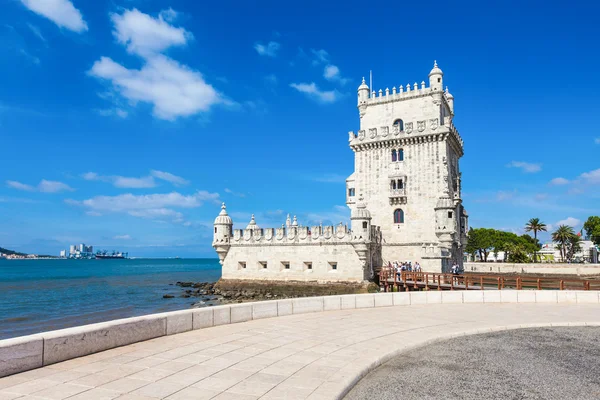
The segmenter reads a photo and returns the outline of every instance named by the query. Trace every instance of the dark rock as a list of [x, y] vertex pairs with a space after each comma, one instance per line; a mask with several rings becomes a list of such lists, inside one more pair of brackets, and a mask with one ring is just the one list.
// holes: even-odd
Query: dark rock
[[170, 294], [167, 294], [163, 295], [163, 298], [174, 298], [175, 296]]

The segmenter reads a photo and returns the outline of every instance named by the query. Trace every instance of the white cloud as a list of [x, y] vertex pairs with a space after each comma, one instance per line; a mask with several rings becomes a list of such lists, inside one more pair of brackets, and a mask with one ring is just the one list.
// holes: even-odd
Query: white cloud
[[152, 176], [143, 177], [139, 178], [131, 177], [116, 176], [112, 182], [115, 187], [124, 188], [151, 188], [157, 186]]
[[113, 237], [113, 239], [118, 240], [130, 240], [133, 238], [130, 235], [126, 234], [124, 235], [117, 235]]
[[168, 22], [173, 22], [178, 18], [179, 14], [179, 13], [174, 10], [170, 7], [169, 9], [161, 10], [159, 14], [159, 17], [164, 20]]
[[323, 75], [327, 80], [335, 82], [338, 82], [343, 85], [347, 83], [348, 79], [342, 77], [340, 71], [338, 67], [334, 65], [326, 65], [324, 69], [324, 71]]
[[100, 175], [94, 172], [88, 172], [81, 175], [83, 179], [91, 181], [100, 181], [110, 183], [119, 188], [151, 188], [157, 186], [155, 178], [172, 183], [176, 186], [185, 185], [189, 184], [189, 182], [183, 178], [167, 172], [155, 170], [151, 170], [150, 175], [142, 177], [106, 176]]
[[[179, 117], [186, 117], [209, 110], [211, 106], [218, 104], [233, 105], [232, 101], [228, 100], [205, 81], [201, 73], [160, 53], [172, 46], [183, 46], [194, 36], [183, 28], [175, 27], [169, 24], [177, 13], [171, 9], [162, 11], [157, 18], [134, 9], [125, 11], [121, 14], [110, 14], [114, 27], [113, 34], [119, 43], [125, 45], [130, 53], [140, 55], [144, 61], [140, 69], [129, 69], [108, 57], [101, 57], [88, 72], [90, 76], [107, 81], [112, 85], [113, 92], [128, 100], [132, 106], [139, 102], [148, 103], [153, 106], [153, 113], [156, 118], [167, 120], [174, 120]], [[118, 99], [110, 99], [118, 106]]]
[[554, 224], [553, 223], [552, 227], [555, 228], [561, 225], [567, 225], [573, 227], [579, 226], [581, 224], [581, 220], [578, 219], [573, 217], [568, 217], [568, 218], [558, 221]]
[[321, 91], [313, 81], [312, 83], [294, 83], [290, 84], [291, 87], [299, 91], [320, 102], [327, 103], [331, 103], [336, 101], [339, 97], [339, 93], [336, 91]]
[[38, 185], [38, 189], [40, 192], [53, 193], [64, 191], [72, 191], [75, 190], [68, 185], [64, 183], [58, 181], [54, 181], [42, 180]]
[[524, 171], [522, 172], [531, 173], [535, 173], [541, 171], [541, 164], [524, 162], [518, 161], [513, 161], [506, 166], [508, 167], [520, 168]]
[[551, 185], [556, 185], [554, 186], [562, 185], [566, 185], [570, 183], [570, 181], [566, 179], [561, 177], [558, 177], [553, 179], [548, 183]]
[[599, 169], [593, 170], [592, 171], [581, 174], [580, 177], [582, 179], [587, 183], [598, 184], [600, 183], [600, 167]]
[[225, 188], [224, 191], [225, 192], [234, 196], [243, 198], [246, 197], [246, 194], [238, 192], [235, 192], [228, 188]]
[[183, 28], [174, 27], [168, 23], [176, 17], [176, 12], [171, 9], [161, 11], [157, 19], [136, 9], [124, 11], [122, 14], [111, 13], [111, 19], [114, 25], [114, 29], [113, 34], [119, 43], [126, 45], [128, 52], [146, 57], [153, 54], [160, 53], [172, 46], [180, 46], [184, 45], [193, 38], [192, 34]]
[[157, 118], [169, 120], [192, 115], [202, 111], [208, 111], [211, 106], [221, 103], [230, 104], [210, 85], [205, 82], [201, 74], [165, 56], [158, 55], [148, 59], [145, 65], [139, 70], [126, 68], [106, 56], [95, 62], [89, 73], [92, 76], [110, 81], [116, 91], [133, 103], [139, 101], [153, 104], [153, 113]]
[[75, 191], [70, 186], [64, 183], [57, 181], [51, 181], [42, 179], [39, 184], [35, 187], [30, 185], [24, 184], [20, 182], [7, 180], [6, 183], [8, 187], [19, 190], [26, 191], [37, 191], [47, 193], [54, 193], [64, 191]]
[[276, 84], [278, 81], [278, 80], [275, 74], [270, 74], [264, 77], [265, 81], [272, 84]]
[[64, 200], [67, 204], [84, 207], [88, 215], [95, 215], [109, 213], [124, 213], [133, 216], [153, 220], [159, 222], [170, 222], [189, 226], [182, 213], [172, 208], [184, 208], [186, 209], [200, 207], [204, 202], [212, 202], [216, 204], [220, 204], [219, 193], [210, 193], [206, 191], [198, 191], [190, 195], [185, 195], [175, 192], [164, 194], [134, 195], [130, 193], [114, 196], [96, 196], [92, 198], [81, 201], [70, 199]]
[[32, 24], [28, 23], [27, 24], [27, 25], [29, 28], [34, 34], [37, 37], [45, 43], [47, 42], [46, 38], [43, 35], [38, 27]]
[[19, 48], [19, 53], [33, 63], [37, 65], [41, 64], [40, 63], [40, 59], [38, 57], [31, 54], [24, 49], [22, 47], [20, 50]]
[[139, 210], [157, 209], [169, 207], [184, 208], [193, 208], [201, 206], [205, 201], [209, 201], [219, 203], [219, 194], [202, 191], [198, 191], [191, 195], [183, 195], [177, 192], [173, 192], [165, 194], [134, 195], [130, 193], [113, 196], [98, 196], [79, 202], [71, 199], [67, 203], [80, 205], [99, 212], [103, 211], [114, 212], [125, 212]]
[[314, 66], [323, 63], [328, 63], [329, 61], [329, 56], [328, 52], [322, 49], [318, 50], [312, 49], [310, 50], [314, 57], [312, 62]]
[[599, 138], [595, 138], [594, 140], [595, 144], [600, 144], [600, 136]]
[[95, 110], [98, 114], [102, 116], [113, 117], [113, 116], [118, 117], [123, 119], [127, 118], [128, 114], [128, 112], [120, 108], [116, 107], [115, 108], [101, 109], [97, 109]]
[[21, 183], [22, 182], [7, 180], [6, 183], [7, 187], [8, 187], [19, 190], [26, 191], [33, 191], [37, 190], [33, 186]]
[[189, 184], [189, 181], [183, 178], [167, 172], [155, 170], [151, 170], [151, 175], [156, 178], [159, 179], [169, 182], [177, 186], [185, 185]]
[[277, 42], [271, 41], [267, 44], [255, 43], [254, 48], [260, 56], [261, 55], [273, 57], [276, 57], [278, 51], [281, 45]]
[[47, 18], [54, 22], [58, 26], [66, 28], [72, 31], [80, 33], [88, 30], [88, 27], [82, 16], [81, 12], [75, 8], [72, 2], [68, 0], [21, 0], [22, 3], [30, 10], [37, 14]]

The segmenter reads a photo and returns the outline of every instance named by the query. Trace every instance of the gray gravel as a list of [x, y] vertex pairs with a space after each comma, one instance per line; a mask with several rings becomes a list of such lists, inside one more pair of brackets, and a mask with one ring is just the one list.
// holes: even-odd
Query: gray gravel
[[515, 330], [464, 337], [435, 344], [400, 355], [370, 373], [354, 387], [345, 399], [515, 399], [600, 399], [600, 328], [590, 327], [556, 327]]

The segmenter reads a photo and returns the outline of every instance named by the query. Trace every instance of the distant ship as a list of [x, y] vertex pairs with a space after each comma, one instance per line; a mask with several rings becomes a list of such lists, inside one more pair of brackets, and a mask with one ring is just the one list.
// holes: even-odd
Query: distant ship
[[96, 253], [95, 258], [98, 259], [127, 259], [128, 257], [128, 253], [126, 252], [117, 252], [113, 251], [112, 254], [109, 254], [105, 251], [100, 252], [100, 251]]

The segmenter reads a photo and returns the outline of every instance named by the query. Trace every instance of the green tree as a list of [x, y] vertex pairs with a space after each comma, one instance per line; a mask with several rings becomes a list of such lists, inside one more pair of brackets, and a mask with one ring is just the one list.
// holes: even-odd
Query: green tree
[[600, 245], [600, 216], [590, 216], [584, 224], [583, 228], [585, 229], [587, 235], [596, 245]]
[[567, 260], [572, 261], [576, 253], [581, 251], [582, 248], [581, 245], [582, 240], [580, 236], [576, 234], [575, 234], [569, 238], [566, 249], [566, 256]]
[[[537, 243], [537, 233], [540, 232], [546, 232], [547, 230], [547, 225], [542, 222], [541, 222], [539, 218], [531, 218], [527, 223], [525, 226], [525, 232], [529, 232], [533, 231], [535, 240]], [[535, 250], [534, 255], [534, 262], [538, 261], [537, 260], [537, 250]]]
[[479, 253], [480, 260], [486, 262], [489, 254], [493, 246], [493, 238], [495, 230], [491, 229], [481, 228], [475, 228], [477, 229], [470, 228], [468, 236], [468, 240], [466, 248], [466, 251], [471, 254]]
[[567, 259], [567, 252], [568, 248], [573, 240], [573, 236], [578, 236], [574, 232], [573, 228], [569, 226], [565, 225], [560, 225], [555, 232], [552, 233], [552, 239], [559, 247], [561, 258], [563, 262]]

